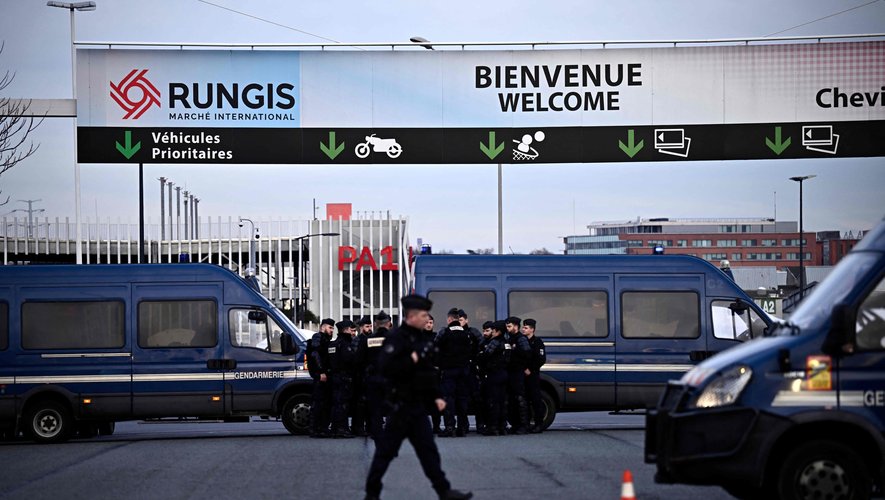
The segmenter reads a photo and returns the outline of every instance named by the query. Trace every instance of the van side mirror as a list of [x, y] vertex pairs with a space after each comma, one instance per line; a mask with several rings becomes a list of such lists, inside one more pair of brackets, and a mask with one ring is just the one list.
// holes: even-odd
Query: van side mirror
[[283, 332], [280, 337], [281, 347], [281, 353], [288, 356], [295, 355], [299, 354], [299, 349], [296, 343], [292, 334], [287, 332]]
[[749, 308], [749, 306], [741, 300], [739, 299], [729, 305], [729, 309], [734, 313], [738, 315], [742, 315], [742, 314], [746, 313]]
[[253, 310], [254, 311], [249, 311], [248, 316], [248, 320], [251, 322], [262, 323], [266, 323], [267, 319], [267, 314], [261, 311], [257, 311]]
[[839, 356], [852, 353], [854, 349], [856, 337], [856, 320], [855, 313], [852, 307], [846, 304], [839, 304], [833, 310], [831, 318], [831, 325], [823, 344], [822, 351], [831, 356]]

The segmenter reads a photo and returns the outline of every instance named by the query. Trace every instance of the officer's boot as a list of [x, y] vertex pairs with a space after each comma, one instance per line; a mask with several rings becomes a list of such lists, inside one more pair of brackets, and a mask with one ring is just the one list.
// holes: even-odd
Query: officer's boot
[[455, 489], [451, 489], [445, 492], [439, 492], [438, 494], [440, 500], [470, 500], [473, 496], [472, 492], [463, 492]]
[[455, 421], [454, 410], [450, 408], [453, 405], [447, 405], [445, 410], [443, 414], [445, 426], [445, 430], [442, 431], [437, 435], [442, 438], [445, 437], [452, 437], [454, 434], [455, 425]]
[[518, 423], [514, 432], [514, 434], [524, 434], [528, 433], [528, 428], [527, 428], [529, 420], [528, 405], [525, 397], [519, 396], [517, 399], [517, 417]]

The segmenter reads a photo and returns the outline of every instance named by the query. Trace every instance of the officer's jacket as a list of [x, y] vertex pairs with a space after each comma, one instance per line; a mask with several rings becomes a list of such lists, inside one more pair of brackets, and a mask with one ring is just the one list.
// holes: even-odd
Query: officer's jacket
[[308, 369], [311, 376], [315, 377], [320, 375], [329, 373], [330, 365], [329, 366], [328, 348], [331, 341], [331, 336], [318, 332], [313, 335], [309, 344], [307, 353], [308, 359]]
[[[396, 402], [429, 405], [440, 396], [437, 372], [432, 360], [434, 355], [433, 332], [426, 333], [404, 323], [387, 334], [377, 361], [377, 368], [388, 381], [391, 388], [390, 399]], [[410, 355], [415, 352], [420, 360], [416, 364]]]
[[459, 323], [456, 321], [450, 324], [437, 338], [438, 358], [438, 364], [441, 369], [464, 368], [469, 365], [472, 354], [475, 349], [474, 340], [470, 332], [461, 327]]
[[381, 328], [367, 336], [358, 336], [357, 363], [358, 369], [362, 369], [367, 376], [378, 374], [377, 365], [378, 360], [384, 340], [389, 330], [385, 328]]
[[507, 369], [507, 363], [505, 355], [506, 342], [503, 336], [490, 338], [485, 344], [483, 349], [479, 353], [479, 363], [482, 369], [486, 373], [490, 373], [496, 371]]
[[353, 336], [340, 333], [335, 340], [330, 343], [327, 351], [329, 355], [330, 366], [334, 374], [353, 377], [356, 368], [357, 354]]
[[535, 335], [532, 338], [528, 339], [531, 349], [531, 354], [528, 368], [534, 372], [538, 372], [545, 363], [546, 365], [546, 351], [544, 342], [539, 336]]
[[529, 365], [531, 357], [531, 347], [526, 336], [520, 333], [510, 335], [508, 340], [510, 352], [508, 363], [508, 370], [515, 371], [521, 371], [526, 369]]

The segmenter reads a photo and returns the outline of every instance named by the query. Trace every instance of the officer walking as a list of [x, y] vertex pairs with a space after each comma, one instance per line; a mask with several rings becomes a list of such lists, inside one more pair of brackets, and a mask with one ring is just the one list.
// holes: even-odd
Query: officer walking
[[352, 414], [351, 432], [355, 435], [360, 436], [367, 436], [367, 422], [366, 363], [365, 353], [363, 349], [367, 344], [367, 338], [372, 332], [372, 320], [367, 316], [363, 316], [358, 320], [357, 325], [358, 330], [354, 340], [354, 344], [356, 352], [356, 357], [353, 384], [353, 398], [351, 402]]
[[[465, 436], [469, 428], [467, 413], [470, 392], [470, 362], [475, 350], [475, 341], [471, 333], [464, 328], [458, 315], [461, 311], [456, 311], [456, 317], [449, 316], [450, 321], [446, 328], [438, 335], [437, 342], [439, 365], [441, 376], [441, 391], [446, 402], [446, 409], [444, 413], [445, 431], [440, 433], [440, 437]], [[457, 415], [457, 431], [455, 420]]]
[[331, 415], [332, 425], [332, 438], [354, 438], [348, 427], [348, 418], [353, 392], [353, 379], [356, 368], [356, 346], [354, 342], [354, 335], [356, 326], [351, 320], [346, 320], [336, 323], [338, 334], [336, 339], [330, 343], [328, 350], [332, 376], [333, 402]]
[[358, 364], [364, 368], [364, 375], [366, 383], [366, 397], [369, 434], [376, 442], [382, 432], [384, 412], [384, 404], [386, 385], [385, 380], [378, 367], [378, 360], [384, 340], [391, 326], [391, 317], [382, 310], [374, 316], [374, 332], [367, 336], [360, 338], [358, 353]]
[[525, 374], [531, 353], [531, 349], [528, 340], [520, 331], [521, 319], [517, 317], [509, 317], [505, 322], [508, 335], [507, 341], [509, 345], [510, 355], [508, 362], [508, 419], [511, 425], [511, 434], [526, 434], [528, 430], [528, 408], [525, 391]]
[[485, 375], [484, 385], [487, 405], [485, 429], [483, 434], [487, 436], [496, 436], [506, 434], [505, 412], [507, 376], [507, 364], [505, 354], [507, 344], [504, 337], [505, 325], [504, 321], [495, 321], [490, 327], [490, 336], [484, 343], [483, 347], [478, 356], [481, 370]]
[[531, 353], [525, 373], [525, 387], [527, 399], [532, 412], [534, 425], [529, 430], [533, 433], [541, 433], [543, 429], [544, 419], [546, 415], [546, 408], [541, 397], [540, 386], [540, 369], [546, 362], [545, 346], [543, 341], [536, 333], [536, 321], [532, 319], [527, 319], [523, 321], [522, 333], [528, 340], [531, 349]]
[[446, 404], [439, 394], [436, 371], [429, 361], [434, 346], [423, 332], [433, 302], [421, 296], [411, 295], [402, 299], [403, 324], [389, 333], [385, 340], [378, 361], [379, 368], [390, 384], [390, 396], [393, 407], [386, 425], [380, 437], [376, 442], [376, 449], [366, 482], [366, 499], [378, 499], [382, 489], [382, 479], [390, 463], [397, 455], [403, 440], [408, 438], [414, 448], [425, 474], [430, 480], [440, 499], [472, 499], [472, 493], [452, 489], [441, 467], [440, 455], [434, 441], [428, 414], [429, 409], [435, 406], [438, 411], [444, 411]]
[[330, 437], [329, 430], [332, 393], [332, 385], [329, 377], [330, 367], [328, 355], [328, 349], [333, 335], [334, 320], [327, 318], [322, 321], [318, 332], [313, 335], [308, 346], [308, 370], [313, 380], [312, 402], [310, 415], [311, 425], [311, 437], [316, 438]]

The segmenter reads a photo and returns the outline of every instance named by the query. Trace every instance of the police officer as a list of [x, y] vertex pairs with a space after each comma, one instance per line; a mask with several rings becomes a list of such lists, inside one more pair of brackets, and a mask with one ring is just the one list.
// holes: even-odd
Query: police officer
[[328, 355], [328, 349], [332, 339], [334, 320], [327, 318], [322, 321], [318, 332], [313, 335], [308, 346], [308, 369], [313, 381], [312, 403], [310, 416], [311, 424], [311, 437], [316, 438], [330, 437], [329, 430], [332, 393], [332, 386], [330, 378], [330, 367]]
[[510, 431], [514, 434], [524, 434], [528, 432], [528, 408], [525, 391], [525, 373], [531, 353], [531, 349], [527, 338], [520, 333], [521, 319], [517, 317], [510, 317], [505, 321], [508, 336], [507, 341], [509, 345], [510, 354], [508, 362], [508, 419], [511, 425]]
[[382, 479], [390, 463], [397, 455], [403, 440], [408, 438], [414, 448], [425, 474], [430, 480], [440, 499], [472, 499], [472, 493], [453, 490], [441, 468], [439, 453], [434, 441], [427, 410], [434, 406], [439, 412], [445, 410], [445, 402], [440, 396], [437, 384], [437, 374], [429, 358], [432, 354], [433, 346], [423, 331], [429, 317], [432, 302], [423, 296], [412, 295], [402, 298], [403, 324], [389, 333], [385, 339], [378, 361], [379, 368], [389, 381], [392, 407], [389, 419], [380, 437], [376, 442], [376, 449], [366, 482], [366, 499], [378, 499], [382, 489]]
[[338, 331], [336, 339], [331, 342], [328, 349], [332, 375], [333, 403], [331, 415], [332, 425], [332, 437], [339, 438], [354, 438], [348, 427], [348, 416], [353, 395], [353, 380], [356, 369], [356, 347], [354, 340], [356, 326], [351, 320], [345, 320], [335, 324]]
[[[461, 311], [457, 309], [455, 317], [449, 316], [450, 321], [446, 328], [437, 336], [438, 362], [441, 374], [441, 391], [446, 402], [446, 409], [444, 413], [445, 431], [440, 433], [440, 437], [465, 436], [469, 428], [467, 413], [470, 394], [470, 363], [475, 351], [475, 340], [472, 334], [463, 327], [459, 315]], [[457, 415], [457, 431], [455, 420]]]
[[505, 354], [506, 341], [504, 337], [505, 325], [504, 321], [498, 321], [491, 324], [489, 329], [490, 335], [484, 342], [478, 358], [482, 373], [485, 375], [484, 388], [486, 403], [485, 428], [482, 435], [491, 436], [506, 435], [506, 419], [505, 412], [507, 376], [507, 364]]
[[391, 326], [391, 317], [382, 310], [374, 316], [374, 332], [366, 336], [359, 336], [358, 365], [363, 366], [366, 392], [367, 420], [368, 433], [375, 441], [380, 436], [383, 426], [385, 390], [386, 386], [384, 378], [378, 368], [378, 360], [384, 340]]
[[533, 433], [541, 433], [543, 430], [544, 418], [546, 414], [546, 409], [541, 397], [540, 386], [540, 369], [546, 362], [545, 346], [543, 341], [536, 333], [536, 320], [527, 318], [523, 323], [522, 330], [523, 335], [527, 338], [531, 349], [531, 353], [525, 373], [525, 387], [527, 400], [532, 411], [534, 424], [528, 429]]
[[357, 322], [357, 334], [354, 338], [354, 343], [356, 351], [356, 364], [354, 373], [353, 388], [353, 398], [351, 403], [352, 415], [351, 431], [354, 435], [361, 436], [367, 436], [367, 406], [366, 383], [365, 370], [366, 372], [365, 357], [362, 347], [366, 345], [366, 340], [372, 332], [372, 320], [367, 316], [363, 316]]
[[493, 321], [485, 321], [482, 326], [481, 338], [478, 343], [471, 363], [475, 378], [476, 387], [476, 391], [472, 402], [476, 419], [476, 429], [478, 433], [482, 434], [486, 431], [487, 415], [487, 404], [486, 374], [480, 359], [480, 354], [484, 349], [491, 337]]
[[[431, 362], [439, 374], [438, 359], [436, 355], [438, 352], [436, 345], [437, 340], [444, 330], [443, 328], [438, 333], [434, 333], [434, 327], [435, 323], [432, 315], [428, 315], [428, 320], [424, 330], [425, 340], [428, 340], [432, 342], [434, 346], [433, 356], [429, 358]], [[433, 427], [433, 432], [436, 436], [442, 433], [441, 427], [442, 413], [431, 409], [430, 415]]]

